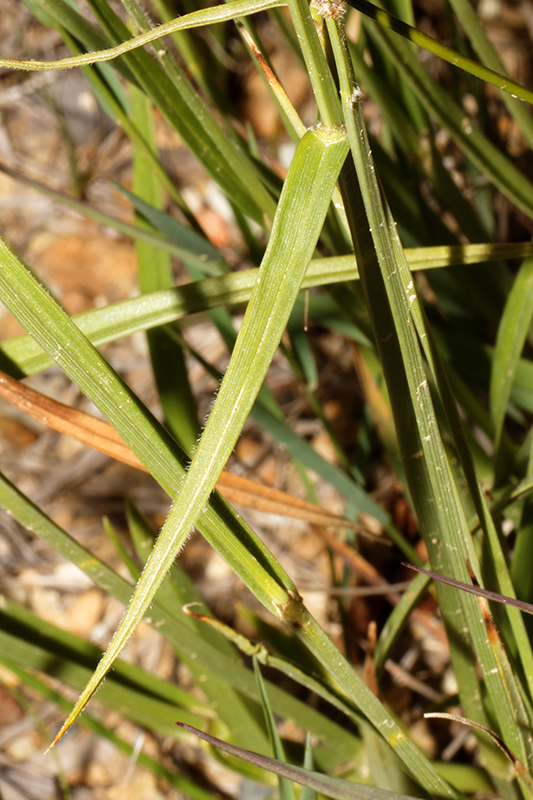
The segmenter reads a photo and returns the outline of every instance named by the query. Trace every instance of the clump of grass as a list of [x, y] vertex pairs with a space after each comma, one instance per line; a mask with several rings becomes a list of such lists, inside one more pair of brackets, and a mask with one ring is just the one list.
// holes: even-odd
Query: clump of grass
[[[407, 536], [369, 494], [363, 468], [372, 464], [371, 440], [374, 436], [416, 519], [422, 549], [435, 573], [531, 601], [529, 550], [533, 376], [531, 364], [533, 292], [531, 243], [496, 242], [498, 198], [506, 198], [525, 241], [533, 214], [533, 186], [523, 168], [490, 135], [493, 123], [480, 79], [501, 89], [496, 113], [506, 108], [525, 141], [533, 141], [528, 90], [507, 77], [471, 7], [455, 0], [452, 11], [468, 33], [452, 50], [417, 32], [410, 3], [394, 4], [394, 15], [360, 0], [345, 4], [289, 0], [283, 13], [277, 0], [243, 0], [174, 17], [164, 1], [152, 5], [165, 23], [154, 31], [137, 0], [122, 0], [128, 23], [104, 0], [89, 0], [91, 23], [65, 0], [33, 0], [28, 5], [44, 24], [56, 27], [74, 56], [52, 63], [0, 60], [2, 66], [28, 70], [82, 67], [106, 113], [122, 126], [134, 149], [134, 181], [127, 195], [135, 210], [135, 224], [128, 226], [77, 201], [63, 201], [136, 239], [141, 298], [72, 318], [3, 241], [0, 245], [0, 298], [30, 335], [1, 344], [1, 367], [16, 379], [57, 364], [109, 421], [114, 448], [123, 441], [171, 499], [168, 516], [149, 555], [145, 544], [153, 535], [141, 513], [130, 504], [128, 520], [137, 560], [121, 550], [136, 589], [82, 547], [2, 476], [0, 504], [128, 608], [101, 662], [79, 642], [8, 600], [1, 616], [2, 663], [63, 707], [65, 703], [31, 672], [43, 671], [53, 654], [54, 675], [82, 691], [53, 745], [78, 717], [95, 728], [92, 717], [79, 716], [108, 673], [100, 698], [142, 724], [179, 737], [174, 718], [192, 729], [214, 724], [238, 747], [286, 759], [272, 711], [316, 736], [317, 745], [306, 750], [304, 771], [280, 766], [279, 796], [293, 797], [291, 778], [332, 797], [396, 795], [450, 797], [486, 789], [506, 798], [532, 794], [533, 652], [521, 611], [511, 605], [492, 613], [471, 594], [440, 582], [436, 590], [459, 695], [444, 699], [442, 711], [460, 704], [478, 739], [478, 765], [468, 770], [429, 757], [380, 698], [379, 686], [386, 660], [426, 591], [429, 577], [421, 572], [401, 600], [389, 589], [394, 606], [368, 656], [363, 677], [327, 636], [306, 607], [295, 583], [254, 531], [213, 491], [249, 415], [287, 449], [310, 488], [306, 470], [311, 469], [343, 495], [351, 517], [372, 516], [395, 546], [393, 558], [421, 561]], [[193, 32], [204, 27], [222, 49], [229, 23], [236, 19], [243, 43], [239, 58], [256, 57], [296, 150], [282, 184], [264, 148], [237, 123], [216, 52]], [[189, 610], [203, 599], [175, 561], [195, 525], [288, 635], [281, 638], [275, 626], [262, 625], [266, 646], [256, 646], [225, 626]], [[365, 403], [357, 454], [345, 452], [328, 419], [315, 385], [319, 374], [313, 353], [294, 316], [303, 288], [310, 289], [309, 318], [352, 339]], [[163, 116], [226, 196], [240, 234], [243, 262], [258, 262], [258, 272], [231, 271], [224, 255], [206, 239], [187, 203], [160, 161], [154, 132], [153, 109]], [[179, 321], [198, 311], [209, 312], [232, 356], [202, 434]], [[293, 432], [262, 382], [287, 329], [289, 343], [281, 346], [338, 455], [340, 467], [330, 465]], [[202, 691], [205, 703], [119, 661], [122, 649], [146, 613], [187, 665]], [[305, 69], [315, 98], [317, 124], [307, 131], [266, 61], [254, 14], [265, 12]], [[161, 424], [97, 349], [98, 344], [144, 329], [165, 422]], [[283, 673], [323, 701], [316, 709], [244, 667], [239, 650]], [[420, 60], [416, 44], [459, 67], [444, 89]], [[196, 798], [207, 793], [145, 757], [143, 762]], [[192, 285], [178, 291], [173, 288], [171, 254], [188, 269]], [[439, 132], [445, 130], [452, 161], [465, 186], [459, 188], [441, 154]], [[368, 134], [364, 111], [372, 103], [380, 114], [379, 133]], [[477, 116], [467, 116], [462, 101], [466, 91], [477, 95]], [[323, 773], [343, 772], [351, 780], [320, 779], [312, 770], [312, 760]], [[238, 334], [230, 312], [245, 303], [246, 311]], [[261, 781], [266, 760], [255, 760], [248, 774]], [[513, 540], [503, 537], [503, 519], [513, 522]], [[180, 221], [165, 212], [165, 195], [173, 202]], [[304, 752], [291, 748], [291, 759], [304, 762]], [[85, 671], [67, 670], [83, 657]], [[481, 63], [460, 53], [474, 49]]]

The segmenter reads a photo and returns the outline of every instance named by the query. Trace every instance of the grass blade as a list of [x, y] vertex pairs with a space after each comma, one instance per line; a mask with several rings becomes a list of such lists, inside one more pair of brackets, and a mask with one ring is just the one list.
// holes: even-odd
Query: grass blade
[[533, 104], [533, 93], [507, 76], [474, 61], [446, 46], [426, 34], [421, 32], [384, 10], [366, 0], [346, 0], [350, 5], [377, 22], [381, 26], [399, 34], [408, 40], [436, 55], [449, 63], [482, 80], [493, 85], [517, 98]]
[[[145, 45], [156, 41], [162, 37], [180, 30], [186, 30], [232, 20], [269, 9], [285, 5], [285, 0], [234, 0], [234, 2], [197, 11], [162, 24], [151, 30], [140, 34], [112, 47], [102, 49], [97, 47], [91, 52], [77, 56], [46, 62], [0, 59], [0, 67], [29, 71], [67, 69], [112, 60]], [[41, 5], [54, 20], [58, 17], [52, 12], [58, 8], [50, 1], [50, 6]], [[92, 32], [94, 38], [101, 46], [103, 39], [102, 34]], [[89, 30], [88, 24], [85, 30]]]
[[494, 444], [495, 482], [498, 483], [506, 466], [501, 460], [500, 447], [504, 420], [521, 353], [529, 330], [533, 313], [533, 259], [526, 259], [521, 265], [508, 298], [498, 331], [492, 365], [490, 384], [490, 405], [494, 428]]
[[[283, 777], [288, 780], [313, 789], [322, 794], [335, 800], [408, 800], [406, 796], [328, 776], [299, 767], [261, 756], [230, 745], [217, 738], [184, 723], [178, 722], [181, 727], [212, 745], [221, 749], [229, 754], [246, 760], [268, 771]], [[409, 800], [416, 800], [416, 798], [409, 798]]]
[[[275, 757], [279, 761], [286, 762], [286, 758], [281, 739], [279, 735], [266, 690], [257, 659], [254, 658], [254, 670], [262, 700], [263, 709], [269, 734]], [[292, 783], [282, 776], [278, 776], [278, 783], [280, 800], [296, 800], [296, 795]]]
[[[186, 452], [193, 452], [200, 430], [195, 400], [190, 386], [184, 351], [179, 345], [175, 337], [171, 337], [164, 329], [157, 328], [146, 332], [152, 369], [167, 427]], [[174, 282], [171, 269], [169, 255], [146, 243], [137, 241], [136, 245], [140, 292], [144, 293], [171, 288]], [[157, 209], [162, 209], [162, 194], [160, 184], [144, 154], [144, 150], [137, 147], [134, 152], [134, 191], [144, 201]], [[152, 105], [145, 95], [132, 86], [131, 95], [133, 118], [150, 150], [156, 150]], [[138, 213], [136, 223], [141, 227], [151, 227]], [[180, 331], [178, 322], [171, 325]]]

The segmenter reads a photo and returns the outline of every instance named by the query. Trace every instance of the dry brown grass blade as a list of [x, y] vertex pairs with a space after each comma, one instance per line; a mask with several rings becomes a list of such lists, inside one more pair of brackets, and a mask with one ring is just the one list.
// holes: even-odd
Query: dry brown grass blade
[[[146, 469], [109, 423], [54, 400], [0, 372], [0, 396], [20, 410], [51, 428], [130, 466], [146, 471]], [[333, 513], [281, 491], [223, 471], [216, 486], [228, 501], [265, 512], [302, 520], [313, 524], [354, 529], [361, 532], [359, 525]]]
[[529, 614], [533, 614], [533, 604], [532, 604], [488, 590], [482, 588], [477, 585], [471, 585], [446, 577], [402, 561], [402, 565], [416, 572], [427, 575], [433, 579], [466, 592], [498, 603], [515, 607]]
[[146, 471], [142, 464], [108, 423], [50, 398], [12, 378], [0, 371], [0, 396], [26, 414], [49, 427], [105, 454], [117, 460]]
[[389, 583], [381, 576], [376, 568], [371, 564], [359, 553], [347, 544], [334, 537], [330, 532], [316, 525], [314, 530], [331, 550], [342, 558], [348, 567], [367, 585], [381, 587], [383, 588], [383, 595], [394, 607], [401, 597], [400, 593], [388, 590]]
[[[315, 505], [294, 497], [282, 491], [234, 474], [225, 471], [221, 474], [217, 487], [224, 496], [233, 503], [252, 508], [265, 512], [302, 520], [312, 524], [349, 528], [364, 534], [360, 525]], [[251, 497], [254, 501], [253, 505], [250, 501]]]
[[367, 641], [367, 646], [364, 663], [363, 674], [364, 681], [376, 697], [380, 698], [379, 683], [377, 676], [374, 659], [374, 655], [377, 642], [377, 623], [373, 620], [368, 624]]
[[490, 729], [474, 721], [452, 714], [444, 712], [429, 712], [424, 714], [424, 719], [442, 719], [460, 723], [469, 727], [482, 731], [489, 736], [504, 753], [511, 763], [518, 778], [527, 778], [527, 773], [524, 766], [505, 743], [499, 735]]

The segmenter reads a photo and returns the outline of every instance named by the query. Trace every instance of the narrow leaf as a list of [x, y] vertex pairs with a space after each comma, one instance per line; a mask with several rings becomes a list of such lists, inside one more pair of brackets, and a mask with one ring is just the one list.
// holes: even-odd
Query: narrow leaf
[[495, 459], [496, 471], [498, 471], [498, 461], [504, 420], [521, 353], [524, 345], [533, 314], [533, 259], [529, 258], [524, 260], [517, 274], [512, 288], [507, 300], [498, 331], [492, 366], [490, 385], [490, 407], [494, 425]]
[[458, 588], [465, 592], [496, 602], [506, 605], [510, 605], [519, 609], [528, 614], [533, 614], [533, 605], [515, 598], [505, 596], [482, 588], [443, 576], [411, 564], [404, 563], [405, 566], [411, 569], [452, 587]]
[[46, 62], [5, 59], [0, 59], [0, 67], [30, 71], [41, 70], [52, 70], [65, 69], [113, 60], [119, 56], [155, 41], [163, 36], [179, 31], [232, 20], [275, 7], [285, 5], [284, 0], [235, 0], [235, 2], [217, 6], [213, 8], [203, 9], [162, 24], [150, 30], [113, 47], [72, 57]]
[[[257, 659], [253, 658], [254, 670], [259, 689], [268, 730], [276, 759], [282, 762], [286, 762], [286, 758], [282, 742], [278, 732], [273, 713], [271, 708], [259, 665]], [[279, 794], [280, 800], [297, 800], [292, 783], [282, 776], [278, 776], [279, 790]]]
[[182, 722], [176, 722], [179, 726], [203, 740], [227, 753], [301, 785], [315, 790], [335, 800], [416, 800], [416, 798], [411, 798], [384, 790], [374, 788], [325, 775], [259, 755], [234, 746]]

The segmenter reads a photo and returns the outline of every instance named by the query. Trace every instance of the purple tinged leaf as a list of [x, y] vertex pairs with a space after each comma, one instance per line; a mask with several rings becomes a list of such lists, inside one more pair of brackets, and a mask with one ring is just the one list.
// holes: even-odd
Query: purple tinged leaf
[[177, 725], [200, 738], [209, 744], [265, 770], [321, 793], [335, 800], [418, 800], [411, 797], [329, 776], [275, 760], [243, 749], [225, 742], [219, 739], [182, 722], [177, 722]]
[[480, 596], [495, 602], [516, 607], [526, 613], [533, 614], [533, 605], [515, 598], [508, 597], [492, 591], [468, 584], [437, 574], [416, 566], [403, 562], [403, 566], [428, 576], [437, 581], [475, 595]]

